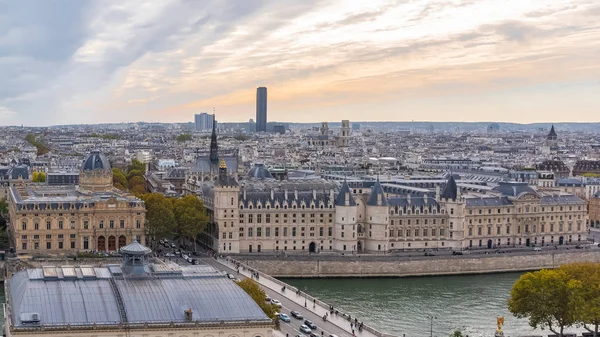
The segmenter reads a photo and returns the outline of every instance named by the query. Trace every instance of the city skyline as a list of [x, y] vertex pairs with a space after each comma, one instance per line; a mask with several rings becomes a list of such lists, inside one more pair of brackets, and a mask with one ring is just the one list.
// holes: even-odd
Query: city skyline
[[589, 0], [569, 1], [564, 0], [524, 3], [520, 1], [411, 1], [407, 2], [373, 1], [366, 3], [333, 0], [248, 3], [227, 2], [131, 1], [125, 3], [92, 1], [51, 3], [27, 1], [1, 3], [0, 31], [0, 125], [42, 125], [135, 122], [187, 122], [196, 114], [214, 108], [223, 122], [246, 121], [255, 116], [255, 88], [262, 85], [269, 88], [269, 119], [284, 122], [315, 122], [323, 120], [384, 121], [409, 121], [413, 120], [470, 122], [483, 121], [527, 123], [544, 122], [598, 122], [600, 66], [594, 61], [600, 52], [600, 6]]

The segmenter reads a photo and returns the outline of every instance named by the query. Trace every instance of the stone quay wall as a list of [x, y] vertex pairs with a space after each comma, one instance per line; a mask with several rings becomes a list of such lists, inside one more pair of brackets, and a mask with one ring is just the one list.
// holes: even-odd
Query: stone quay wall
[[527, 271], [554, 268], [564, 264], [578, 262], [600, 262], [600, 251], [591, 250], [551, 251], [513, 255], [509, 254], [469, 255], [458, 256], [420, 257], [411, 258], [391, 256], [328, 256], [312, 255], [308, 256], [238, 255], [233, 258], [263, 273], [276, 277], [308, 278], [325, 277], [396, 277], [452, 275]]

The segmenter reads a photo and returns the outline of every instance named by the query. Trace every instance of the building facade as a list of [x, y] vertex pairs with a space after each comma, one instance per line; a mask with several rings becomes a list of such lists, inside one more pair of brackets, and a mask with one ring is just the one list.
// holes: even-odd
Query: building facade
[[12, 243], [19, 254], [71, 254], [78, 251], [116, 251], [121, 247], [136, 240], [143, 243], [145, 236], [144, 224], [146, 211], [143, 201], [112, 188], [112, 171], [107, 159], [98, 152], [92, 152], [84, 161], [79, 179], [80, 185], [56, 186], [28, 184], [24, 182], [12, 184], [9, 191], [9, 201], [10, 231]]
[[524, 182], [502, 182], [489, 193], [462, 193], [452, 175], [441, 192], [439, 187], [434, 195], [409, 193], [402, 195], [386, 193], [379, 181], [366, 188], [351, 188], [346, 181], [339, 185], [319, 178], [291, 181], [250, 178], [225, 190], [214, 187], [212, 196], [209, 187], [200, 196], [208, 207], [214, 211], [213, 247], [221, 253], [302, 252], [332, 251], [345, 253], [368, 252], [372, 253], [416, 249], [493, 249], [505, 247], [524, 247], [574, 244], [587, 240], [587, 213], [585, 201], [575, 195], [559, 192], [536, 191]]
[[264, 87], [257, 88], [256, 105], [256, 132], [267, 132], [267, 89], [268, 88]]
[[195, 114], [194, 118], [195, 126], [195, 130], [198, 131], [210, 131], [213, 127], [214, 120], [214, 116], [204, 112], [199, 114]]

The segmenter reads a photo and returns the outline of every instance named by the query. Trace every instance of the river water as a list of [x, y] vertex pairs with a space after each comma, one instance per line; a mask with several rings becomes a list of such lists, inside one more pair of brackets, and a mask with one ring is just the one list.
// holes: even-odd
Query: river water
[[484, 336], [493, 336], [496, 329], [496, 316], [505, 316], [504, 336], [546, 336], [551, 333], [547, 331], [533, 330], [525, 319], [517, 319], [508, 312], [507, 303], [511, 288], [522, 273], [503, 273], [498, 274], [428, 277], [360, 279], [281, 279], [285, 282], [299, 288], [333, 306], [356, 317], [381, 331], [407, 337], [420, 336], [430, 336], [430, 328], [431, 320], [427, 316], [433, 316], [433, 336], [446, 337], [458, 327], [471, 337]]

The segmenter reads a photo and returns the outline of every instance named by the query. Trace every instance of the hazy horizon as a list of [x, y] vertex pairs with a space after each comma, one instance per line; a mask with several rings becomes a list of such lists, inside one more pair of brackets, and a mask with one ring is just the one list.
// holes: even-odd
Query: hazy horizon
[[0, 125], [65, 125], [133, 122], [137, 121], [179, 123], [192, 120], [195, 113], [215, 111], [220, 122], [241, 122], [255, 119], [256, 87], [268, 87], [268, 120], [284, 122], [309, 122], [371, 119], [375, 121], [426, 120], [432, 122], [497, 122], [520, 123], [599, 122], [600, 103], [600, 4], [592, 0], [505, 1], [485, 0], [393, 1], [303, 0], [247, 2], [227, 1], [130, 0], [124, 3], [110, 0], [0, 1]]

